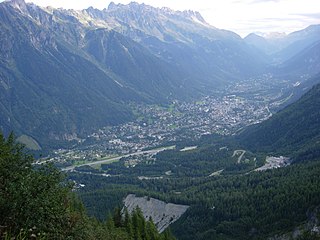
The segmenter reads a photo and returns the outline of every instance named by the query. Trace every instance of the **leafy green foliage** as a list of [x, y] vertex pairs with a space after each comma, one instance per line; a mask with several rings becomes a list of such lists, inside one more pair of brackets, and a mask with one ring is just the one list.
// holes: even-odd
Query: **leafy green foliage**
[[169, 231], [164, 232], [163, 234], [159, 234], [154, 224], [150, 218], [147, 222], [145, 219], [142, 212], [139, 208], [134, 209], [130, 215], [126, 208], [123, 215], [118, 207], [116, 208], [114, 213], [113, 218], [108, 218], [107, 225], [112, 228], [121, 228], [125, 230], [129, 238], [127, 239], [138, 240], [173, 240], [175, 239]]
[[0, 139], [0, 211], [2, 216], [0, 220], [0, 225], [11, 232], [16, 233], [23, 228], [28, 228], [36, 227], [40, 230], [49, 234], [60, 235], [65, 231], [65, 226], [69, 219], [67, 212], [69, 205], [69, 201], [68, 197], [69, 187], [61, 185], [61, 175], [56, 169], [51, 166], [43, 166], [36, 168], [32, 166], [33, 158], [23, 153], [23, 149], [19, 144], [15, 144], [12, 133], [6, 141], [1, 134]]
[[89, 218], [86, 214], [83, 205], [71, 191], [71, 186], [62, 182], [63, 178], [60, 172], [54, 167], [49, 165], [39, 166], [33, 165], [33, 158], [23, 152], [23, 148], [20, 144], [16, 144], [12, 133], [6, 140], [0, 133], [0, 210], [1, 214], [0, 223], [0, 238], [7, 239], [71, 239], [112, 239], [134, 240], [138, 239], [145, 240], [170, 240], [174, 238], [171, 235], [158, 233], [152, 221], [146, 221], [139, 210], [134, 211], [131, 215], [126, 212], [124, 218], [119, 208], [115, 209], [113, 217], [104, 223], [100, 222], [93, 218]]

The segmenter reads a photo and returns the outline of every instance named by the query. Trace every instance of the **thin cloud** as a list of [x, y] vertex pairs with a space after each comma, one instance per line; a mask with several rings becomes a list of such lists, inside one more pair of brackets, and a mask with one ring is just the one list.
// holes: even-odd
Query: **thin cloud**
[[320, 24], [320, 12], [318, 13], [299, 13], [289, 14], [295, 16], [300, 16], [314, 19], [318, 19]]

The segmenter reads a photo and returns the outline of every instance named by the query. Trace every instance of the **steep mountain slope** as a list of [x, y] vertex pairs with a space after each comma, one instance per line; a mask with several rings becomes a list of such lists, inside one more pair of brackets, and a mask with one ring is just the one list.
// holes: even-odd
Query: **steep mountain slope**
[[[183, 78], [173, 68], [159, 61], [141, 46], [129, 39], [119, 34], [106, 31], [103, 32], [109, 36], [108, 49], [98, 50], [100, 46], [94, 43], [92, 39], [96, 30], [86, 30], [77, 19], [71, 19], [61, 13], [57, 18], [34, 5], [26, 4], [22, 1], [12, 1], [0, 4], [1, 30], [0, 48], [2, 53], [0, 62], [1, 76], [1, 130], [6, 133], [14, 129], [17, 134], [28, 134], [42, 143], [50, 144], [54, 141], [75, 139], [77, 135], [108, 124], [117, 124], [132, 119], [131, 111], [122, 103], [130, 101], [164, 101], [174, 90], [177, 96], [180, 87], [179, 79]], [[94, 48], [107, 57], [99, 65], [98, 58], [94, 52]], [[134, 55], [128, 56], [129, 51], [133, 51]], [[86, 34], [84, 38], [80, 38], [82, 34]], [[79, 47], [83, 45], [85, 50]]]
[[262, 36], [259, 35], [254, 33], [251, 33], [245, 37], [244, 40], [246, 43], [255, 47], [260, 50], [266, 54], [271, 54], [278, 50], [277, 49], [275, 45], [270, 41]]
[[180, 69], [188, 72], [190, 78], [198, 80], [200, 84], [214, 84], [218, 81], [226, 82], [230, 79], [237, 79], [255, 73], [262, 70], [266, 61], [260, 54], [246, 44], [239, 36], [232, 32], [215, 28], [206, 23], [200, 14], [192, 11], [176, 12], [166, 8], [154, 8], [150, 6], [133, 2], [127, 5], [117, 4], [111, 3], [108, 8], [102, 11], [91, 9], [83, 10], [90, 16], [100, 22], [102, 21], [113, 22], [115, 30], [141, 43], [157, 56]]
[[280, 65], [278, 66], [279, 72], [286, 75], [290, 75], [293, 77], [305, 75], [303, 76], [312, 76], [315, 74], [319, 73], [320, 69], [320, 41], [317, 42], [313, 44], [312, 44], [298, 53], [298, 54], [294, 56]]
[[135, 43], [141, 46], [151, 54], [155, 56], [158, 62], [162, 62], [162, 70], [166, 65], [166, 72], [173, 73], [173, 80], [171, 84], [175, 85], [176, 79], [180, 78], [180, 86], [179, 92], [187, 91], [188, 95], [193, 94], [193, 90], [196, 89], [206, 93], [216, 89], [218, 84], [223, 84], [255, 74], [263, 70], [267, 61], [263, 55], [255, 49], [247, 45], [239, 36], [232, 32], [224, 30], [217, 29], [209, 25], [198, 12], [188, 11], [181, 12], [172, 10], [165, 8], [156, 8], [143, 4], [133, 2], [127, 5], [117, 4], [111, 3], [107, 9], [101, 10], [90, 8], [81, 11], [67, 10], [60, 10], [45, 9], [55, 17], [60, 18], [65, 20], [72, 19], [79, 22], [90, 29], [103, 29], [106, 31], [111, 29], [131, 39]]
[[296, 101], [314, 85], [320, 82], [319, 74], [320, 72], [320, 41], [310, 45], [288, 60], [283, 62], [284, 63], [277, 64], [269, 68], [269, 71], [279, 78], [287, 79], [287, 80], [291, 81], [293, 88], [289, 88], [285, 91], [283, 96], [287, 96], [289, 101], [285, 101], [282, 105], [281, 108]]
[[84, 37], [84, 50], [93, 57], [97, 61], [106, 68], [110, 70], [120, 78], [122, 83], [129, 87], [138, 91], [148, 99], [148, 98], [154, 101], [167, 101], [170, 97], [170, 96], [187, 98], [186, 89], [190, 89], [190, 87], [183, 85], [182, 79], [185, 77], [185, 74], [166, 63], [160, 60], [141, 45], [126, 37], [112, 30], [110, 31], [103, 29], [89, 30]]
[[231, 32], [217, 29], [207, 24], [198, 12], [177, 12], [167, 9], [158, 9], [142, 4], [132, 3], [128, 5], [120, 5], [110, 4], [109, 8], [101, 11], [91, 8], [81, 11], [46, 8], [41, 8], [33, 4], [27, 4], [22, 0], [13, 0], [0, 3], [0, 48], [2, 53], [0, 57], [1, 95], [1, 128], [5, 133], [14, 129], [18, 134], [25, 134], [34, 138], [42, 144], [48, 144], [48, 142], [74, 139], [102, 126], [124, 122], [134, 118], [126, 103], [133, 101], [141, 101], [151, 103], [166, 103], [173, 99], [184, 99], [214, 92], [218, 87], [235, 80], [255, 74], [264, 68], [265, 59], [238, 36]]
[[320, 137], [320, 86], [319, 84], [315, 86], [299, 100], [276, 114], [268, 120], [258, 125], [252, 126], [245, 130], [238, 136], [238, 139], [246, 148], [258, 151], [277, 152], [294, 156], [300, 160], [312, 159], [320, 156], [320, 147], [319, 143]]
[[[315, 75], [302, 82], [297, 81], [293, 88], [294, 89], [289, 89], [289, 91], [285, 94], [289, 96], [289, 97], [288, 101], [284, 102], [281, 106], [280, 104], [280, 109], [285, 107], [297, 101], [305, 94], [315, 85], [320, 83], [320, 72], [319, 74], [315, 74]], [[299, 80], [299, 78], [295, 77], [296, 80]]]
[[0, 7], [1, 27], [1, 39], [0, 48], [2, 53], [1, 58], [1, 88], [1, 128], [6, 132], [14, 129], [18, 133], [26, 133], [40, 140], [50, 139], [55, 140], [63, 140], [74, 137], [76, 133], [89, 130], [93, 127], [122, 122], [132, 118], [132, 114], [121, 102], [126, 99], [134, 99], [138, 97], [130, 89], [122, 87], [103, 70], [80, 54], [75, 52], [64, 42], [58, 40], [55, 35], [37, 24], [25, 14], [19, 14], [20, 9], [13, 6], [9, 3], [2, 3]]
[[275, 37], [271, 36], [267, 37], [262, 36], [252, 33], [248, 35], [248, 36], [244, 38], [245, 42], [255, 47], [274, 58], [275, 63], [283, 62], [287, 61], [291, 58], [298, 54], [305, 49], [310, 47], [320, 41], [320, 25], [312, 25], [304, 29], [291, 33], [287, 35], [276, 35]]
[[320, 25], [312, 25], [302, 30], [294, 32], [290, 34], [284, 39], [283, 38], [284, 44], [284, 46], [282, 50], [275, 54], [275, 58], [282, 59], [282, 61], [284, 61], [288, 60], [306, 48], [315, 44], [315, 43], [320, 41]]

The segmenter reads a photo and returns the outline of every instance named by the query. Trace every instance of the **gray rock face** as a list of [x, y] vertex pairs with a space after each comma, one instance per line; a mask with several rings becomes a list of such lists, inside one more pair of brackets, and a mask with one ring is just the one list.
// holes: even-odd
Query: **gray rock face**
[[160, 233], [164, 231], [170, 224], [178, 220], [185, 212], [190, 206], [184, 205], [179, 205], [170, 203], [166, 203], [162, 201], [153, 198], [143, 197], [137, 197], [133, 194], [129, 194], [124, 200], [124, 204], [130, 213], [137, 207], [141, 209], [146, 220], [147, 220], [151, 217], [157, 228]]

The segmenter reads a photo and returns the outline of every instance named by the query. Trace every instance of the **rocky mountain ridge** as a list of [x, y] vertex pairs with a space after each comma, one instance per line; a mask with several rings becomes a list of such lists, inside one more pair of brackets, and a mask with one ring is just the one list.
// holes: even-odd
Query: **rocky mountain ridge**
[[2, 54], [0, 58], [1, 86], [1, 129], [5, 133], [15, 130], [19, 136], [24, 134], [34, 139], [41, 144], [53, 146], [57, 142], [70, 139], [64, 136], [76, 136], [74, 139], [102, 126], [117, 124], [133, 118], [133, 114], [127, 106], [127, 102], [167, 103], [175, 99], [189, 99], [196, 96], [212, 93], [225, 84], [251, 74], [262, 69], [264, 60], [244, 43], [239, 36], [231, 32], [217, 29], [207, 24], [199, 13], [191, 11], [177, 12], [164, 8], [160, 9], [142, 4], [133, 3], [126, 5], [110, 4], [109, 8], [101, 11], [91, 8], [80, 11], [39, 7], [21, 0], [13, 0], [0, 3], [0, 47]]
[[198, 12], [190, 11], [179, 12], [164, 8], [155, 8], [144, 4], [132, 3], [125, 5], [111, 3], [108, 8], [101, 10], [90, 8], [81, 11], [40, 7], [22, 0], [13, 0], [0, 3], [0, 49], [2, 54], [0, 58], [1, 96], [0, 109], [3, 114], [0, 118], [0, 128], [5, 134], [13, 130], [19, 135], [26, 135], [47, 146], [53, 146], [61, 141], [69, 141], [71, 135], [73, 139], [79, 139], [94, 130], [109, 125], [115, 125], [135, 118], [128, 104], [134, 102], [152, 104], [168, 104], [175, 100], [190, 100], [201, 96], [215, 94], [229, 84], [264, 73], [269, 63], [268, 57], [255, 48], [249, 45], [235, 33], [210, 26]]
[[278, 61], [276, 62], [283, 62], [288, 60], [293, 57], [301, 51], [306, 48], [314, 44], [320, 40], [320, 25], [311, 25], [304, 29], [297, 31], [291, 33], [287, 35], [278, 33], [269, 35], [264, 35], [252, 33], [245, 37], [244, 40], [249, 44], [254, 46], [259, 49], [265, 53], [270, 55]]

